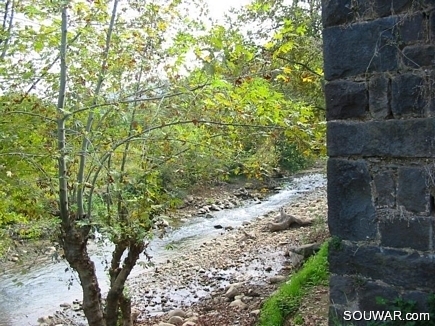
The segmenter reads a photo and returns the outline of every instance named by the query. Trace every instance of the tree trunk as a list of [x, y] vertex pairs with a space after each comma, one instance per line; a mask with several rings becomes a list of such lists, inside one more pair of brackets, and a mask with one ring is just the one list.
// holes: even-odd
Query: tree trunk
[[90, 326], [106, 326], [106, 324], [103, 313], [103, 308], [101, 298], [101, 292], [99, 286], [94, 263], [93, 263], [88, 254], [86, 249], [87, 243], [86, 236], [89, 231], [87, 230], [80, 230], [73, 226], [69, 226], [65, 227], [63, 224], [61, 239], [66, 259], [72, 268], [77, 271], [83, 292], [83, 310]]
[[[109, 273], [111, 278], [110, 282], [111, 286], [106, 299], [106, 318], [107, 326], [117, 326], [120, 307], [123, 317], [123, 322], [127, 321], [127, 316], [131, 320], [130, 313], [131, 315], [131, 301], [125, 299], [123, 294], [125, 283], [131, 271], [135, 265], [140, 255], [143, 251], [145, 247], [144, 241], [139, 240], [130, 240], [128, 247], [129, 251], [127, 257], [124, 259], [122, 267], [119, 266], [121, 256], [126, 246], [122, 243], [118, 243], [115, 248], [112, 258], [111, 267]], [[123, 315], [128, 313], [128, 316]]]
[[75, 223], [75, 215], [71, 210], [69, 203], [68, 188], [68, 167], [67, 163], [68, 153], [66, 138], [66, 120], [69, 114], [64, 110], [67, 78], [67, 71], [66, 56], [67, 52], [68, 2], [63, 4], [61, 13], [62, 19], [61, 32], [60, 65], [59, 90], [57, 108], [58, 115], [57, 126], [57, 136], [59, 156], [58, 163], [59, 191], [59, 204], [60, 216], [62, 220], [60, 240], [67, 260], [72, 268], [77, 271], [83, 292], [83, 310], [90, 326], [106, 326], [103, 314], [100, 289], [99, 287], [94, 264], [91, 260], [87, 252], [87, 237], [89, 233], [90, 227], [78, 228]]
[[132, 299], [126, 298], [124, 294], [122, 294], [120, 300], [120, 306], [122, 317], [122, 326], [133, 326], [132, 314], [131, 313], [131, 300]]

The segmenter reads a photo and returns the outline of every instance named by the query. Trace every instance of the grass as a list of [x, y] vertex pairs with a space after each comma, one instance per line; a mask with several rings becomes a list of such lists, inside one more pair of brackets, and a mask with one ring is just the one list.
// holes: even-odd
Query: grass
[[309, 291], [310, 287], [318, 285], [327, 285], [329, 275], [327, 258], [328, 256], [328, 241], [321, 246], [320, 251], [314, 256], [310, 257], [300, 270], [291, 277], [290, 281], [281, 286], [274, 295], [271, 296], [264, 304], [261, 310], [258, 326], [279, 326], [283, 325], [287, 316], [296, 313], [298, 309], [303, 296]]

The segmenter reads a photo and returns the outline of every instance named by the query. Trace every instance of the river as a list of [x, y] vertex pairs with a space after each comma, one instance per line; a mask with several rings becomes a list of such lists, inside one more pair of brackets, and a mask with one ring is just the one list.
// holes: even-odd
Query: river
[[[46, 262], [25, 271], [18, 267], [0, 276], [0, 326], [12, 326], [37, 325], [36, 320], [40, 317], [54, 312], [58, 308], [60, 303], [70, 303], [76, 299], [81, 299], [82, 295], [81, 288], [74, 273], [70, 270], [65, 261], [59, 262]], [[245, 222], [278, 209], [288, 203], [296, 200], [308, 192], [320, 187], [324, 187], [326, 183], [325, 175], [318, 172], [295, 178], [280, 191], [260, 203], [256, 202], [248, 203], [241, 207], [214, 212], [215, 218], [209, 219], [199, 216], [191, 219], [183, 225], [169, 233], [162, 239], [157, 238], [152, 240], [149, 247], [149, 251], [156, 265], [188, 249], [190, 245], [218, 236], [222, 230], [215, 229], [215, 225], [238, 227]], [[101, 289], [103, 293], [108, 290], [107, 278], [105, 270], [106, 262], [110, 260], [112, 246], [108, 243], [99, 245], [91, 244], [89, 251], [96, 264]], [[143, 272], [143, 267], [136, 266], [132, 272], [131, 278], [136, 277]], [[169, 244], [174, 244], [174, 250], [169, 250], [164, 248]], [[145, 257], [140, 259], [145, 262]]]

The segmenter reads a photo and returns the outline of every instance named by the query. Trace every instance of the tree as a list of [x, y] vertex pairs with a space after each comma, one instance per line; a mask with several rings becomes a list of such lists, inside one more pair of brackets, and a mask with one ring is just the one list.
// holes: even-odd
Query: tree
[[[65, 0], [5, 1], [0, 39], [1, 54], [0, 65], [1, 90], [3, 95], [0, 159], [6, 171], [20, 180], [26, 179], [21, 171], [26, 166], [30, 175], [39, 177], [47, 186], [43, 193], [48, 201], [57, 195], [54, 213], [59, 219], [60, 240], [67, 261], [78, 274], [83, 291], [83, 310], [90, 325], [131, 325], [130, 315], [131, 303], [124, 290], [125, 283], [140, 254], [145, 253], [146, 239], [152, 236], [153, 227], [160, 213], [176, 204], [174, 186], [220, 175], [227, 176], [229, 170], [237, 171], [238, 162], [245, 165], [244, 173], [259, 175], [263, 168], [271, 168], [277, 159], [268, 151], [282, 134], [296, 142], [301, 153], [320, 141], [310, 134], [320, 119], [313, 112], [314, 105], [308, 104], [297, 84], [281, 82], [289, 72], [280, 66], [286, 60], [272, 54], [290, 55], [282, 49], [285, 43], [260, 46], [244, 35], [237, 26], [231, 29], [218, 25], [207, 31], [200, 19], [192, 19], [188, 14], [189, 6], [204, 8], [193, 1], [165, 0], [123, 2], [118, 0], [71, 1]], [[88, 242], [94, 227], [104, 233], [115, 245], [109, 268], [110, 288], [104, 306], [94, 264], [87, 253]], [[16, 154], [25, 159], [18, 165], [6, 158]], [[278, 33], [286, 36], [289, 30], [287, 23]], [[280, 74], [272, 79], [268, 77], [279, 66]], [[295, 50], [293, 56], [309, 55], [300, 49], [300, 54]], [[272, 62], [266, 64], [265, 56], [272, 57]], [[306, 62], [294, 65], [303, 69]], [[194, 55], [197, 61], [187, 60]]]

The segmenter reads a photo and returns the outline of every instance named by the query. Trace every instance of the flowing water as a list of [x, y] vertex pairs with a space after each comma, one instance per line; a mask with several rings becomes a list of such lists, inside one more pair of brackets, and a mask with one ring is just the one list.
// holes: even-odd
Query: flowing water
[[[60, 303], [70, 303], [76, 299], [81, 299], [82, 295], [81, 289], [76, 277], [70, 270], [64, 261], [42, 263], [24, 272], [19, 267], [0, 276], [0, 326], [12, 326], [35, 325], [38, 317], [43, 316], [58, 309]], [[326, 181], [325, 176], [319, 173], [314, 173], [295, 178], [290, 182], [278, 193], [271, 196], [262, 202], [248, 203], [241, 207], [214, 212], [214, 218], [194, 217], [178, 228], [170, 232], [162, 239], [157, 238], [152, 240], [149, 246], [149, 252], [153, 257], [153, 262], [157, 264], [189, 249], [192, 245], [218, 236], [222, 231], [215, 228], [215, 224], [225, 227], [240, 227], [245, 221], [249, 221], [259, 216], [278, 209], [283, 206], [296, 200], [308, 192], [325, 185]], [[96, 264], [97, 271], [103, 293], [108, 289], [107, 279], [105, 270], [106, 262], [110, 260], [111, 245], [106, 243], [101, 245], [92, 244], [89, 251]], [[131, 278], [139, 275], [143, 270], [139, 265], [132, 272]], [[174, 245], [175, 250], [166, 250], [167, 245]], [[141, 258], [144, 263], [146, 258]]]

